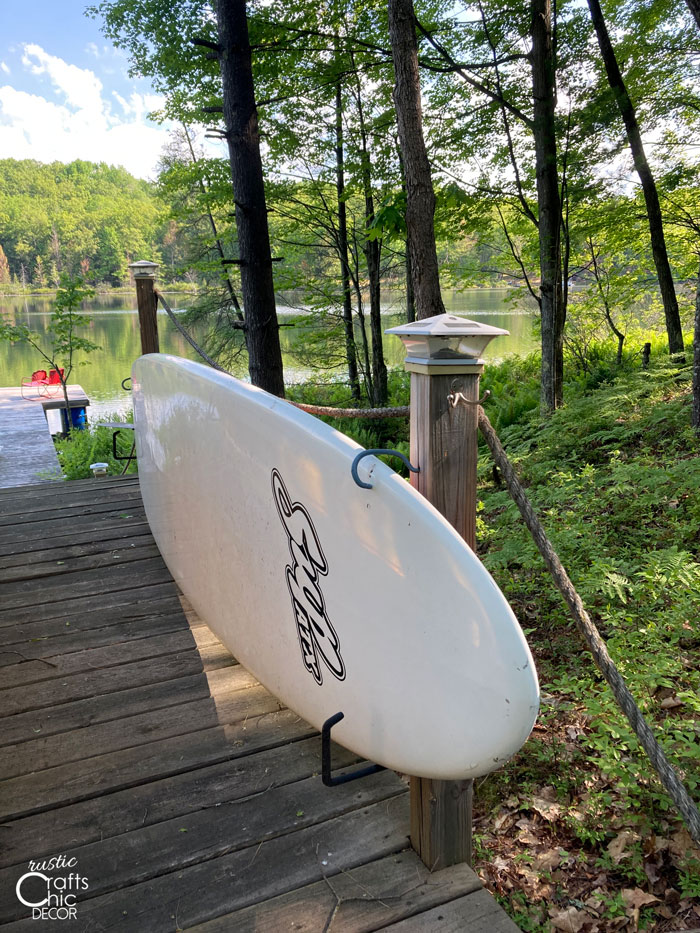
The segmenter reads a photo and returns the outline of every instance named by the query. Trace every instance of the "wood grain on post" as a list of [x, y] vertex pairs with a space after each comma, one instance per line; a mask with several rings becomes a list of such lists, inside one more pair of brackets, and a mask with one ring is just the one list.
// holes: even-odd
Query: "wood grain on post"
[[142, 354], [159, 352], [159, 343], [157, 323], [157, 297], [155, 291], [155, 277], [149, 276], [135, 276], [136, 289], [141, 341]]
[[[411, 482], [445, 517], [474, 550], [476, 543], [476, 490], [478, 431], [478, 407], [460, 402], [454, 407], [448, 398], [455, 390], [471, 401], [478, 402], [481, 365], [467, 364], [444, 367], [407, 363], [411, 376], [410, 460], [420, 467], [420, 473], [411, 475]], [[422, 861], [433, 871], [461, 862], [472, 862], [472, 810], [473, 780], [443, 781], [411, 776], [411, 842]]]

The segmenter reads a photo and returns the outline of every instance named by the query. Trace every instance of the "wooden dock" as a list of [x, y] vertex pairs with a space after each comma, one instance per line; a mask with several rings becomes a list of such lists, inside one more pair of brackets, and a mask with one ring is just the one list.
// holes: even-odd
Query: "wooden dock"
[[[136, 477], [12, 487], [0, 491], [0, 732], [0, 924], [7, 931], [36, 929], [31, 908], [19, 902], [15, 885], [26, 872], [43, 870], [51, 882], [31, 874], [19, 887], [24, 900], [37, 904], [46, 896], [47, 884], [77, 886], [74, 918], [53, 921], [61, 930], [118, 930], [146, 933], [195, 929], [203, 931], [331, 933], [390, 930], [394, 933], [516, 933], [517, 928], [464, 865], [431, 874], [408, 847], [408, 796], [405, 784], [391, 771], [328, 790], [321, 781], [319, 734], [263, 689], [190, 611], [186, 614], [146, 523]], [[36, 864], [61, 854], [71, 866], [57, 869]], [[340, 767], [354, 763], [353, 755], [337, 747], [333, 756]]]
[[[62, 474], [47, 422], [46, 410], [66, 407], [62, 393], [45, 399], [23, 399], [20, 387], [0, 388], [0, 488], [38, 484], [61, 478]], [[69, 385], [68, 389], [70, 406], [90, 405], [82, 387], [78, 385]]]

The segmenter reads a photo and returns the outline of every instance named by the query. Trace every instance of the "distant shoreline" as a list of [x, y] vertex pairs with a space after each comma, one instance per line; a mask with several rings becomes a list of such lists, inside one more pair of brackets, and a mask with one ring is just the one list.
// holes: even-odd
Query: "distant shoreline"
[[[55, 298], [58, 288], [41, 288], [0, 286], [0, 298]], [[135, 294], [135, 285], [130, 285], [116, 287], [106, 286], [90, 286], [95, 293], [95, 297], [103, 297], [127, 295]], [[166, 285], [161, 284], [161, 288], [164, 292], [173, 293], [181, 292], [187, 294], [195, 294], [198, 290], [198, 286], [185, 283], [170, 283]]]

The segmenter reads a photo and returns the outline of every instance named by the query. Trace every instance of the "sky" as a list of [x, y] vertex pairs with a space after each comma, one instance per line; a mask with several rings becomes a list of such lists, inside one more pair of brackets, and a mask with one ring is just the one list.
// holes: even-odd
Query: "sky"
[[120, 165], [140, 178], [154, 178], [157, 161], [169, 130], [148, 120], [148, 113], [159, 107], [161, 100], [145, 79], [133, 79], [128, 76], [128, 58], [101, 35], [99, 21], [87, 17], [83, 11], [91, 0], [0, 0], [0, 158], [35, 159], [41, 162], [83, 160]]

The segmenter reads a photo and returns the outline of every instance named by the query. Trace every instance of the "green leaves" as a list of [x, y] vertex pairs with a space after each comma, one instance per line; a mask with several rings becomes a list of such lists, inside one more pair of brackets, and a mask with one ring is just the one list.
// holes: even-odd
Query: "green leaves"
[[[697, 530], [700, 525], [700, 465], [696, 440], [688, 427], [689, 387], [675, 366], [658, 362], [647, 372], [629, 364], [607, 371], [607, 381], [596, 388], [569, 387], [569, 405], [544, 422], [532, 415], [500, 433], [556, 548], [586, 606], [606, 638], [610, 652], [647, 716], [651, 719], [669, 757], [695, 782], [699, 749], [696, 720], [700, 710], [700, 643], [696, 621], [700, 612], [700, 565]], [[582, 841], [595, 844], [599, 818], [624, 792], [628, 817], [641, 822], [670, 807], [636, 739], [582, 646], [525, 527], [505, 492], [494, 487], [489, 460], [481, 463], [480, 517], [488, 532], [479, 536], [480, 553], [529, 633], [545, 697], [554, 697], [552, 717], [562, 723], [572, 708], [586, 725], [572, 753], [582, 757], [569, 771], [542, 760], [547, 750], [533, 739], [521, 756], [520, 771], [541, 769], [559, 774], [563, 793], [600, 803], [600, 811], [578, 807], [582, 814], [571, 824]], [[508, 386], [510, 362], [493, 369], [492, 379]], [[613, 788], [611, 800], [603, 801], [602, 788]]]
[[80, 303], [92, 296], [94, 291], [85, 287], [81, 279], [61, 276], [61, 285], [57, 292], [50, 322], [47, 329], [48, 341], [39, 334], [32, 331], [23, 323], [11, 323], [5, 320], [0, 321], [0, 339], [12, 342], [25, 342], [32, 346], [47, 362], [52, 369], [63, 370], [62, 383], [65, 391], [73, 366], [73, 356], [76, 351], [86, 353], [102, 349], [88, 338], [77, 333], [77, 329], [89, 327], [92, 318], [79, 312]]
[[[159, 261], [163, 232], [160, 226], [164, 208], [151, 183], [135, 178], [122, 168], [78, 160], [68, 164], [54, 163], [45, 165], [29, 160], [2, 159], [0, 163], [0, 239], [7, 257], [8, 271], [18, 281], [38, 288], [59, 286], [59, 270], [81, 275], [85, 280], [118, 285], [126, 279], [128, 256], [146, 257]], [[0, 267], [0, 284], [8, 277]]]

